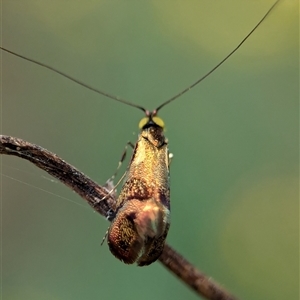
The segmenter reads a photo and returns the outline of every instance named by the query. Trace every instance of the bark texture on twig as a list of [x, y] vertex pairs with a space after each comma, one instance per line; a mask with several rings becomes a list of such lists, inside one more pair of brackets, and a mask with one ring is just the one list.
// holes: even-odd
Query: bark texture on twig
[[[108, 189], [97, 184], [81, 172], [63, 160], [55, 154], [39, 146], [15, 137], [0, 135], [0, 154], [11, 155], [26, 159], [56, 178], [80, 195], [95, 210], [105, 217], [110, 209], [114, 207], [116, 199], [114, 195], [108, 194]], [[182, 256], [166, 244], [163, 252], [159, 259], [162, 264], [195, 291], [199, 295], [211, 300], [236, 300], [238, 299], [231, 295], [211, 279], [198, 270]]]
[[203, 296], [208, 299], [221, 300], [237, 300], [237, 298], [230, 294], [226, 291], [208, 276], [201, 272], [182, 256], [167, 244], [165, 244], [164, 250], [162, 254], [159, 259], [165, 267], [172, 271], [172, 272], [184, 282], [190, 286], [190, 288], [194, 289], [196, 293]]

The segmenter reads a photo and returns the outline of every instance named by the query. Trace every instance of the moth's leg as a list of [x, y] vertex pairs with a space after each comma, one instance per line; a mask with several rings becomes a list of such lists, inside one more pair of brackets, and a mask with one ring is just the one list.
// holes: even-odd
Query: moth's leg
[[118, 171], [122, 165], [122, 163], [123, 163], [125, 159], [127, 154], [128, 146], [132, 147], [133, 150], [134, 146], [130, 141], [128, 141], [124, 149], [120, 160], [119, 160], [117, 168], [115, 172], [108, 181], [109, 181], [113, 182], [118, 172]]
[[[106, 182], [104, 186], [107, 190], [110, 195], [111, 193], [113, 197], [114, 196], [115, 199], [117, 199], [116, 192], [116, 188], [118, 185], [120, 181], [115, 185], [114, 182], [114, 180], [121, 166], [125, 159], [127, 154], [128, 146], [134, 148], [134, 145], [129, 141], [128, 141], [122, 153], [121, 159], [119, 160], [118, 165], [115, 172], [114, 173]], [[121, 179], [125, 176], [126, 175], [123, 175]]]

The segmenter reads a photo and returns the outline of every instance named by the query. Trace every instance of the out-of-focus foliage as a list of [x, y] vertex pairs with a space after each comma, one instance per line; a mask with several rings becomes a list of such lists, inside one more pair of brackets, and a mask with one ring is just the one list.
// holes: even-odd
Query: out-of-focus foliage
[[[298, 93], [298, 1], [282, 1], [257, 31], [232, 58], [199, 86], [161, 111], [160, 115], [165, 121], [171, 150], [174, 154], [171, 170], [172, 223], [167, 241], [205, 272], [243, 299], [298, 299]], [[269, 8], [273, 1], [79, 1], [2, 1], [2, 46], [51, 65], [103, 90], [115, 94], [151, 109], [181, 90], [211, 69], [249, 32]], [[165, 270], [158, 263], [142, 268], [122, 264], [111, 255], [106, 245], [99, 247], [108, 223], [84, 205], [82, 200], [45, 174], [20, 159], [3, 157], [2, 199], [3, 299], [45, 300], [72, 299], [197, 299], [196, 295]], [[2, 133], [19, 137], [38, 144], [56, 153], [100, 183], [104, 183], [114, 172], [127, 140], [135, 141], [138, 121], [143, 117], [139, 111], [97, 95], [46, 70], [2, 52]]]

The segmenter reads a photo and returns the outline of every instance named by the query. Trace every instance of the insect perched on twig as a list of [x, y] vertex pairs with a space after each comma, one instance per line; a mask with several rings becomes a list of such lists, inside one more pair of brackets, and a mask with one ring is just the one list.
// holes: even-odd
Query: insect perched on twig
[[134, 148], [133, 153], [120, 194], [117, 201], [108, 218], [112, 221], [108, 231], [107, 239], [110, 251], [119, 259], [128, 264], [136, 263], [140, 266], [148, 265], [156, 261], [161, 254], [163, 250], [170, 224], [170, 197], [169, 168], [170, 162], [168, 148], [168, 141], [164, 135], [164, 122], [156, 115], [162, 108], [181, 96], [197, 85], [213, 72], [238, 50], [238, 49], [256, 29], [266, 17], [278, 2], [277, 0], [262, 19], [240, 43], [221, 61], [212, 69], [202, 77], [182, 91], [163, 103], [151, 112], [138, 105], [101, 91], [86, 84], [49, 66], [1, 47], [2, 50], [47, 68], [63, 76], [100, 94], [117, 101], [137, 108], [141, 110], [145, 113], [145, 117], [140, 123], [140, 134]]

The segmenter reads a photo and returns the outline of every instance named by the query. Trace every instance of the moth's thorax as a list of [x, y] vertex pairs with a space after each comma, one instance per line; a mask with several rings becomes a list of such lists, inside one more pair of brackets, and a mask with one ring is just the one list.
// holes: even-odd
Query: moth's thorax
[[157, 259], [162, 251], [169, 226], [170, 199], [169, 176], [169, 162], [167, 145], [167, 141], [163, 134], [162, 128], [154, 126], [142, 130], [135, 147], [131, 161], [127, 171], [126, 178], [116, 205], [116, 216], [111, 225], [108, 235], [108, 242], [111, 252], [118, 258], [127, 263], [132, 263], [136, 262], [140, 265], [148, 265]]
[[143, 129], [140, 135], [141, 136], [149, 141], [154, 147], [159, 148], [165, 144], [167, 144], [167, 140], [164, 135], [163, 128], [159, 127], [151, 126], [153, 127], [150, 127]]

